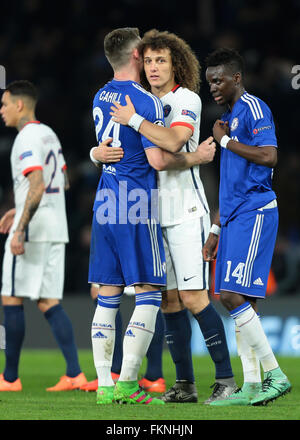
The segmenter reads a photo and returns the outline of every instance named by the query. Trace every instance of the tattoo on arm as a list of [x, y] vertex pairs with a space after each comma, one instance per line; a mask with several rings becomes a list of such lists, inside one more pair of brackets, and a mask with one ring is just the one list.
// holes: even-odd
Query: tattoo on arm
[[16, 230], [23, 232], [29, 223], [37, 209], [44, 192], [45, 186], [44, 184], [42, 170], [35, 170], [27, 175], [29, 182], [29, 188], [26, 199], [22, 215], [19, 222]]

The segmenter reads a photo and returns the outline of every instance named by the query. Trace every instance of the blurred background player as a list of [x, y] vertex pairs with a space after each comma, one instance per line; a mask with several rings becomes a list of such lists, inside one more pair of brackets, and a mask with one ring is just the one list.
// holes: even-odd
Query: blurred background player
[[18, 373], [19, 360], [25, 333], [25, 321], [23, 305], [24, 297], [37, 301], [37, 306], [49, 323], [50, 327], [67, 364], [66, 373], [54, 387], [47, 388], [47, 391], [64, 391], [78, 388], [87, 382], [84, 373], [81, 372], [71, 323], [60, 302], [63, 295], [65, 255], [65, 245], [68, 241], [68, 234], [64, 192], [68, 185], [66, 166], [59, 141], [52, 129], [36, 120], [35, 111], [37, 100], [37, 93], [33, 84], [27, 81], [16, 81], [8, 85], [2, 96], [1, 116], [6, 126], [16, 128], [19, 132], [12, 147], [11, 156], [11, 168], [14, 188], [15, 208], [8, 211], [0, 220], [0, 233], [9, 234], [6, 242], [3, 263], [2, 290], [1, 291], [6, 334], [5, 367], [4, 372], [0, 377], [0, 391], [22, 391], [22, 385]]
[[[142, 360], [146, 354], [155, 329], [156, 316], [161, 302], [161, 293], [159, 289], [166, 283], [163, 241], [160, 225], [157, 216], [157, 191], [156, 170], [179, 168], [188, 168], [201, 162], [202, 156], [201, 148], [191, 153], [172, 154], [159, 148], [155, 144], [137, 132], [144, 118], [163, 126], [163, 110], [160, 100], [143, 89], [139, 84], [142, 67], [142, 58], [137, 48], [140, 41], [138, 29], [124, 28], [110, 32], [104, 39], [104, 48], [105, 54], [114, 71], [114, 79], [99, 90], [94, 99], [93, 113], [98, 141], [101, 145], [112, 145], [112, 149], [124, 146], [124, 155], [120, 161], [111, 165], [104, 165], [95, 200], [91, 242], [89, 282], [101, 285], [97, 306], [92, 326], [92, 338], [94, 359], [98, 378], [97, 404], [110, 403], [117, 401], [152, 405], [165, 404], [162, 400], [151, 398], [138, 386], [137, 377]], [[133, 285], [136, 293], [136, 305], [124, 336], [122, 368], [119, 379], [115, 387], [111, 375], [111, 371], [115, 334], [115, 317], [120, 305], [124, 287]], [[113, 102], [117, 101], [125, 105], [125, 95], [131, 95], [132, 99], [141, 115], [134, 115], [128, 126], [121, 126], [110, 117], [110, 108]], [[99, 164], [102, 147], [93, 147], [90, 154], [92, 160]], [[211, 137], [201, 144], [202, 148], [215, 148]], [[136, 199], [140, 198], [138, 211], [134, 210]]]
[[[237, 388], [233, 376], [224, 328], [221, 318], [211, 303], [208, 296], [209, 268], [208, 264], [203, 262], [202, 247], [209, 233], [210, 225], [210, 214], [198, 166], [185, 170], [159, 171], [158, 176], [160, 196], [160, 220], [163, 232], [167, 266], [167, 291], [163, 294], [162, 308], [166, 323], [166, 338], [176, 369], [176, 384], [161, 397], [166, 402], [196, 402], [198, 398], [193, 369], [191, 349], [191, 328], [188, 310], [192, 313], [199, 325], [207, 347], [215, 366], [215, 381], [212, 394], [204, 403], [223, 398], [230, 394]], [[200, 65], [188, 44], [174, 34], [152, 30], [145, 34], [139, 47], [144, 60], [144, 74], [142, 84], [163, 101], [165, 120], [167, 128], [158, 126], [144, 120], [138, 131], [161, 147], [171, 152], [186, 151], [195, 151], [199, 139], [201, 115], [201, 101], [198, 95], [200, 84]], [[124, 108], [115, 103], [114, 120], [126, 124], [136, 111], [128, 99], [128, 106]], [[211, 150], [206, 163], [213, 159], [215, 151]]]
[[[273, 167], [277, 164], [277, 141], [272, 113], [266, 103], [246, 91], [243, 82], [244, 66], [243, 60], [237, 51], [221, 48], [208, 55], [206, 62], [206, 76], [212, 96], [218, 105], [226, 106], [226, 110], [221, 119], [216, 121], [213, 128], [213, 136], [221, 146], [219, 201], [219, 213], [203, 250], [204, 259], [209, 262], [217, 256], [215, 275], [215, 292], [220, 294], [221, 302], [235, 320], [238, 352], [241, 357], [244, 374], [244, 383], [241, 389], [224, 400], [210, 403], [214, 405], [263, 405], [283, 395], [291, 389], [290, 383], [280, 368], [265, 334], [257, 314], [256, 299], [265, 297], [278, 226], [278, 213], [276, 196], [272, 188]], [[261, 385], [260, 362], [263, 368], [264, 379]]]
[[[148, 392], [155, 393], [163, 393], [166, 389], [166, 385], [163, 376], [163, 367], [162, 362], [164, 338], [164, 329], [165, 325], [163, 316], [161, 310], [158, 310], [154, 334], [146, 355], [147, 359], [147, 364], [146, 371], [143, 378], [139, 380], [139, 385]], [[122, 339], [123, 341], [122, 335], [123, 321], [121, 313], [119, 309], [116, 316], [115, 329], [115, 345], [113, 355], [111, 371], [111, 375], [114, 382], [118, 380], [120, 374], [123, 354]], [[98, 378], [96, 378], [79, 388], [84, 391], [97, 391], [98, 387]], [[99, 284], [91, 284], [90, 293], [94, 303], [97, 307], [97, 299], [99, 292]], [[135, 295], [134, 287], [124, 288], [124, 293], [128, 295]]]

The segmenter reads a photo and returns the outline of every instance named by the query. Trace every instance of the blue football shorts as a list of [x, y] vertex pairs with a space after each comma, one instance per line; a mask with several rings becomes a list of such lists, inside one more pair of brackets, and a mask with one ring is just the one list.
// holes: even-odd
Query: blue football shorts
[[215, 293], [219, 295], [221, 291], [226, 291], [241, 294], [251, 297], [264, 298], [266, 293], [267, 284], [276, 240], [278, 225], [278, 209], [275, 207], [270, 209], [256, 210], [238, 215], [221, 228], [215, 272]]
[[89, 283], [94, 283], [104, 285], [128, 286], [136, 284], [149, 284], [162, 286], [166, 284], [166, 266], [161, 227], [155, 220], [149, 220], [145, 223], [132, 224], [128, 222], [127, 224], [99, 224], [94, 213], [92, 228], [90, 251], [89, 276]]

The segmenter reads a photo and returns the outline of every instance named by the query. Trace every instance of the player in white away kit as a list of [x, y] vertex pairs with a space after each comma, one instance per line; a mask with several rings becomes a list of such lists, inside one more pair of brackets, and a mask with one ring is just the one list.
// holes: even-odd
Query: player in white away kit
[[56, 386], [46, 389], [50, 391], [61, 391], [75, 389], [86, 383], [86, 379], [79, 366], [77, 352], [71, 323], [59, 302], [63, 296], [65, 252], [65, 244], [69, 241], [68, 234], [64, 192], [67, 183], [66, 165], [59, 140], [52, 129], [36, 120], [35, 109], [37, 99], [35, 87], [29, 81], [16, 81], [8, 86], [2, 97], [1, 116], [6, 126], [17, 128], [19, 132], [15, 140], [11, 153], [11, 165], [15, 203], [15, 208], [8, 211], [0, 220], [0, 232], [9, 234], [6, 242], [3, 262], [2, 285], [1, 291], [6, 335], [6, 363], [4, 372], [0, 377], [0, 391], [21, 391], [22, 387], [18, 372], [19, 359], [25, 332], [23, 298], [29, 298], [37, 301], [38, 308], [43, 312], [50, 325], [51, 329], [67, 363], [67, 371]]
[[[164, 236], [167, 267], [167, 293], [163, 296], [162, 307], [166, 323], [166, 338], [176, 369], [176, 384], [161, 397], [166, 402], [197, 402], [197, 390], [195, 385], [190, 344], [191, 336], [191, 328], [188, 313], [188, 309], [198, 322], [216, 370], [213, 394], [205, 403], [225, 397], [236, 389], [231, 366], [224, 328], [221, 318], [209, 301], [208, 286], [209, 267], [203, 260], [201, 251], [210, 230], [210, 214], [203, 186], [200, 178], [198, 165], [186, 170], [159, 171], [158, 175], [160, 202], [160, 220]], [[200, 76], [200, 67], [198, 61], [188, 45], [174, 34], [152, 30], [144, 35], [139, 49], [143, 56], [145, 79], [143, 86], [160, 98], [163, 104], [166, 127], [157, 126], [145, 120], [140, 125], [139, 132], [163, 149], [173, 152], [192, 152], [197, 148], [199, 137], [201, 113], [201, 101], [198, 95]], [[129, 123], [135, 111], [128, 97], [127, 106], [122, 108], [117, 102], [112, 110], [116, 122], [124, 124]]]

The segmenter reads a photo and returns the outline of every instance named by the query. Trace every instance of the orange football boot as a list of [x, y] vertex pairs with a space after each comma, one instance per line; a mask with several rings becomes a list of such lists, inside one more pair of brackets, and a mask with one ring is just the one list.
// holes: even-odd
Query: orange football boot
[[86, 384], [87, 384], [87, 380], [83, 372], [80, 373], [80, 374], [75, 377], [62, 376], [57, 384], [54, 386], [46, 389], [46, 391], [56, 391], [54, 392], [61, 391], [68, 391], [77, 389]]
[[114, 382], [115, 383], [117, 382], [120, 376], [120, 374], [118, 373], [111, 372], [111, 375]]
[[81, 386], [80, 385], [80, 390], [86, 391], [89, 392], [93, 391], [97, 391], [98, 387], [98, 379], [95, 379]]
[[164, 379], [162, 378], [160, 378], [154, 381], [151, 381], [145, 378], [142, 378], [139, 382], [139, 384], [142, 388], [148, 392], [153, 393], [164, 393], [166, 390], [166, 384]]
[[13, 382], [9, 382], [4, 379], [4, 375], [2, 373], [0, 376], [0, 392], [5, 391], [13, 391], [15, 392], [22, 391], [22, 385], [20, 379], [18, 378]]
[[[81, 386], [80, 389], [81, 390], [89, 392], [93, 391], [97, 391], [98, 387], [98, 379], [96, 379], [94, 380], [89, 382], [84, 385]], [[116, 383], [119, 377], [119, 374], [115, 373], [112, 372], [111, 375], [114, 382]]]

